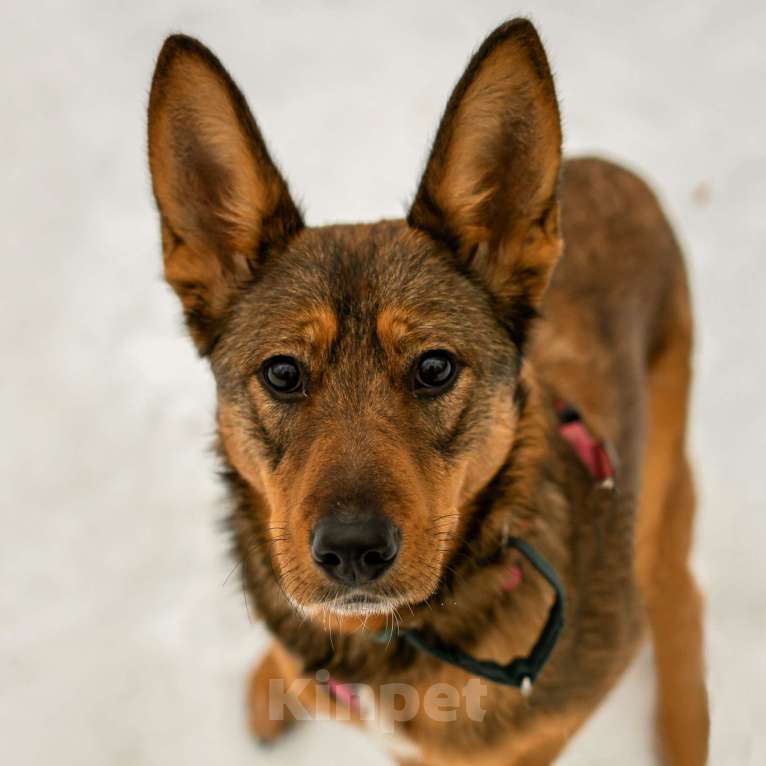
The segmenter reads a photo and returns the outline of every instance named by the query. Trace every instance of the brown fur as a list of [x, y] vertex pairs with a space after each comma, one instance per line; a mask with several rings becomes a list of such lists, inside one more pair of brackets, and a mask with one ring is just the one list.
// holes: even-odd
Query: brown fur
[[[706, 760], [707, 724], [699, 596], [687, 567], [694, 502], [684, 446], [692, 326], [684, 268], [677, 244], [651, 191], [629, 171], [593, 158], [561, 162], [558, 105], [545, 54], [532, 24], [520, 19], [498, 27], [476, 53], [450, 99], [407, 220], [306, 229], [239, 91], [215, 57], [195, 40], [169, 37], [158, 61], [149, 108], [149, 153], [155, 194], [161, 215], [166, 276], [178, 293], [199, 352], [208, 355], [217, 381], [220, 450], [232, 496], [232, 530], [245, 581], [276, 642], [253, 675], [249, 691], [251, 727], [267, 740], [284, 729], [268, 716], [268, 680], [301, 678], [325, 667], [339, 680], [379, 686], [395, 679], [425, 692], [439, 681], [463, 688], [468, 676], [395, 640], [379, 645], [365, 631], [399, 620], [482, 657], [504, 660], [527, 652], [540, 631], [553, 595], [531, 572], [511, 595], [489, 587], [512, 559], [497, 553], [506, 534], [524, 537], [556, 568], [567, 592], [566, 628], [529, 701], [512, 688], [488, 684], [482, 723], [462, 712], [449, 724], [419, 715], [398, 728], [418, 749], [418, 764], [550, 764], [634, 656], [646, 614], [657, 654], [660, 743], [666, 764], [692, 766]], [[312, 562], [309, 545], [315, 522], [335, 507], [361, 508], [387, 517], [398, 528], [402, 544], [395, 564], [366, 591], [386, 605], [381, 615], [346, 613], [338, 606], [345, 593]], [[620, 461], [617, 491], [599, 490], [557, 432], [553, 398], [574, 402], [595, 434], [614, 443]], [[460, 368], [453, 385], [437, 397], [423, 397], [412, 387], [414, 359], [433, 348], [452, 352]], [[306, 376], [305, 395], [287, 403], [270, 394], [260, 372], [265, 359], [286, 355], [299, 360]], [[321, 706], [338, 706], [320, 689]], [[315, 706], [313, 682], [303, 695]]]

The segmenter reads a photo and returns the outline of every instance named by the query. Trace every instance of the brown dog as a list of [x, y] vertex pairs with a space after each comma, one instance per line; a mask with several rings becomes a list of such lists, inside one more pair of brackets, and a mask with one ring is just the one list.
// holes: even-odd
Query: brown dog
[[[209, 358], [218, 386], [218, 431], [233, 503], [231, 523], [247, 586], [276, 643], [254, 674], [249, 695], [252, 728], [262, 738], [274, 737], [285, 725], [269, 703], [274, 681], [311, 680], [287, 689], [308, 706], [365, 719], [348, 683], [376, 692], [394, 681], [430, 703], [406, 716], [382, 693], [372, 714], [378, 722], [392, 716], [412, 764], [550, 764], [630, 662], [646, 616], [656, 650], [660, 747], [666, 764], [702, 764], [706, 759], [708, 723], [703, 668], [700, 598], [687, 565], [695, 500], [684, 447], [692, 328], [686, 278], [679, 248], [652, 192], [632, 173], [596, 158], [561, 161], [561, 129], [554, 85], [540, 40], [530, 22], [516, 19], [496, 29], [476, 53], [450, 98], [407, 220], [306, 228], [242, 95], [217, 59], [195, 39], [169, 37], [158, 60], [149, 105], [149, 152], [153, 186], [161, 218], [165, 275], [182, 302], [189, 330], [201, 354]], [[440, 713], [451, 689], [466, 692], [473, 675], [402, 638], [409, 633], [444, 651], [503, 662], [528, 653], [543, 629], [555, 592], [525, 556], [505, 546], [515, 538], [534, 548], [563, 583], [565, 625], [529, 696], [478, 671], [481, 690], [446, 719]], [[596, 470], [583, 455], [603, 441], [615, 447], [616, 486], [595, 480]], [[587, 426], [574, 450], [558, 415], [562, 401], [575, 405]]]

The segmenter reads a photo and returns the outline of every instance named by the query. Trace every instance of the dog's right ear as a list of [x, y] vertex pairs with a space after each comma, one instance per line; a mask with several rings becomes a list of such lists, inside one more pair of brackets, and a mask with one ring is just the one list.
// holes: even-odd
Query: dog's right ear
[[240, 91], [215, 56], [197, 40], [181, 35], [168, 37], [159, 55], [152, 83], [148, 120], [149, 161], [154, 192], [161, 218], [165, 278], [180, 297], [191, 334], [201, 354], [209, 353], [220, 333], [222, 321], [243, 284], [250, 279], [267, 249], [281, 247], [304, 226], [299, 210], [291, 199], [287, 186], [268, 154], [265, 143]]

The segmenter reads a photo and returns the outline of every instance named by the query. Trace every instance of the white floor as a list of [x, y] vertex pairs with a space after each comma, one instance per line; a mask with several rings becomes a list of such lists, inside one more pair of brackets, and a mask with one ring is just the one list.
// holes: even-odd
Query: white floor
[[[692, 443], [701, 496], [695, 565], [708, 596], [707, 624], [713, 723], [711, 764], [766, 764], [766, 530], [764, 364], [766, 261], [766, 48], [766, 6], [762, 2], [474, 3], [83, 2], [22, 4], [4, 0], [0, 38], [2, 109], [0, 124], [1, 351], [0, 612], [0, 750], [4, 764], [114, 765], [387, 763], [360, 735], [331, 724], [308, 724], [279, 746], [259, 751], [245, 733], [241, 704], [243, 675], [266, 643], [265, 630], [250, 623], [218, 523], [225, 511], [208, 448], [212, 425], [213, 391], [209, 374], [182, 334], [176, 302], [161, 281], [158, 234], [145, 163], [144, 113], [153, 61], [165, 34], [179, 29], [200, 37], [218, 52], [245, 90], [273, 149], [305, 204], [310, 222], [398, 215], [411, 193], [443, 104], [473, 46], [497, 23], [519, 10], [538, 21], [557, 73], [569, 151], [596, 151], [627, 160], [655, 182], [687, 248], [695, 292], [699, 335]], [[651, 674], [647, 654], [569, 749], [564, 764], [637, 766], [651, 762]]]

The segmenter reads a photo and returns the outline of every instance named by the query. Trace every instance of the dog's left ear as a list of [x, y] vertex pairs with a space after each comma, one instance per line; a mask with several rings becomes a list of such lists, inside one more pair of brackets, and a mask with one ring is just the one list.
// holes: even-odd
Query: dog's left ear
[[561, 250], [558, 220], [557, 189], [561, 155], [561, 127], [554, 85], [543, 46], [531, 22], [519, 18], [502, 25], [491, 34], [475, 54], [447, 103], [420, 186], [408, 215], [408, 223], [448, 246], [484, 283], [497, 302], [510, 329], [523, 340], [524, 326], [536, 313], [549, 278]]

